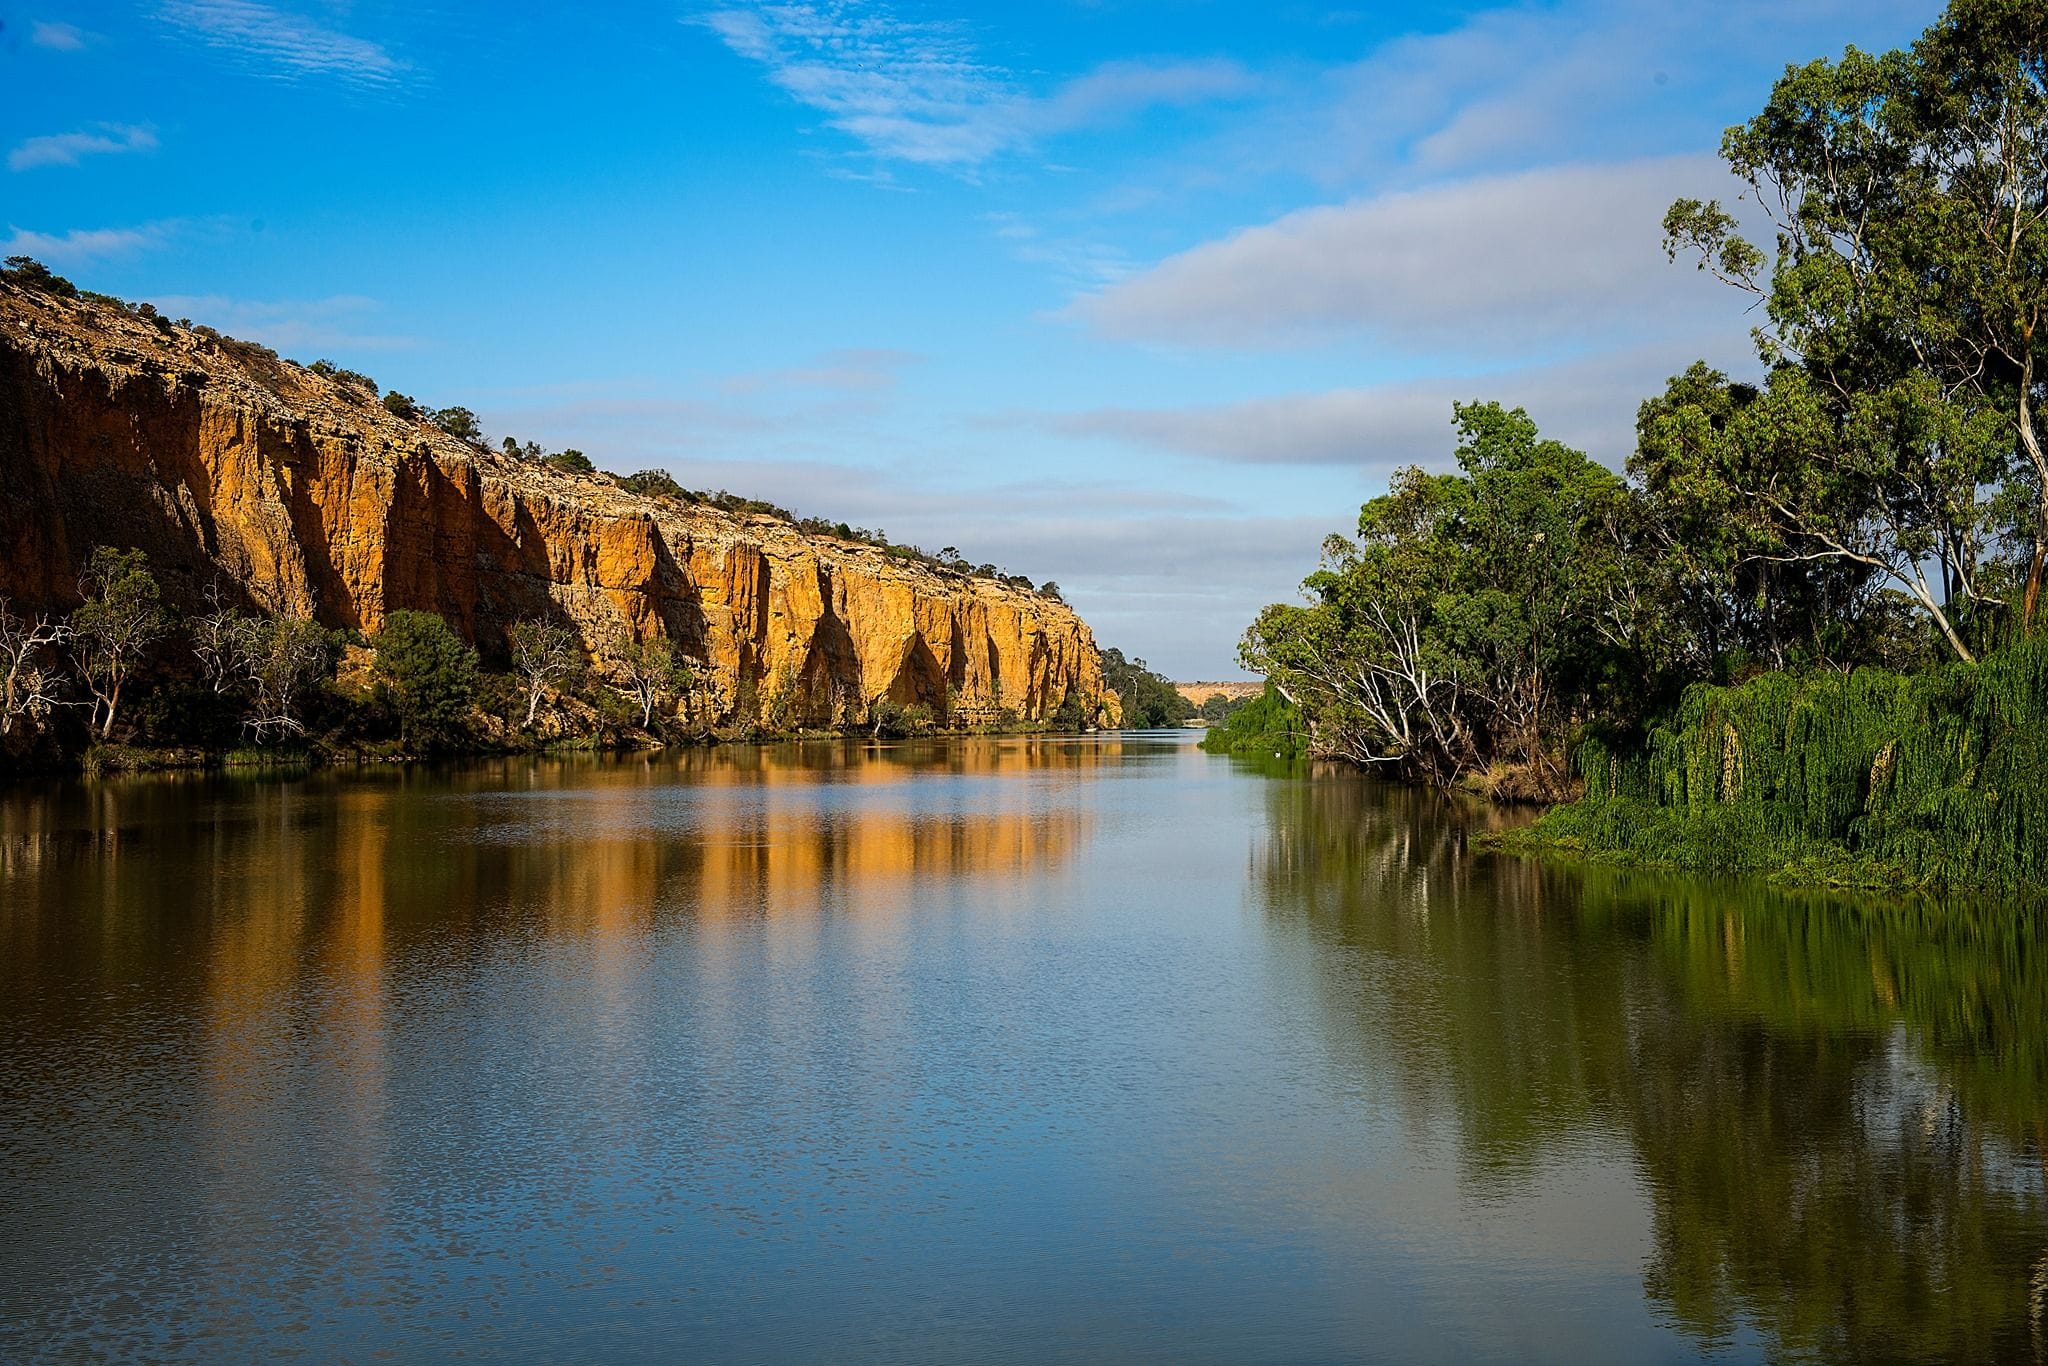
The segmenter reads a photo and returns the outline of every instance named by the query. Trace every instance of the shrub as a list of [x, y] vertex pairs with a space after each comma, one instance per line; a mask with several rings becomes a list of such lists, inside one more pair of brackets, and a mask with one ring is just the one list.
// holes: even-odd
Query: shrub
[[375, 639], [377, 676], [386, 685], [406, 743], [425, 749], [440, 748], [460, 736], [477, 684], [477, 655], [436, 614], [407, 610], [392, 613]]
[[433, 411], [429, 419], [443, 431], [452, 436], [476, 446], [486, 445], [483, 429], [474, 413], [465, 407], [454, 406]]
[[[1199, 746], [1212, 753], [1266, 756], [1296, 757], [1306, 753], [1309, 736], [1304, 716], [1273, 684], [1268, 683], [1262, 695], [1232, 708], [1225, 704], [1226, 717], [1207, 731]], [[1223, 700], [1219, 693], [1208, 701]], [[1203, 712], [1208, 716], [1209, 706], [1205, 702]]]
[[628, 476], [617, 477], [617, 483], [623, 488], [640, 496], [672, 498], [685, 501], [697, 501], [696, 497], [682, 487], [673, 476], [662, 470], [651, 469], [640, 471]]
[[9, 282], [21, 287], [67, 299], [77, 297], [79, 291], [69, 280], [52, 272], [38, 261], [24, 254], [7, 257], [3, 273]]

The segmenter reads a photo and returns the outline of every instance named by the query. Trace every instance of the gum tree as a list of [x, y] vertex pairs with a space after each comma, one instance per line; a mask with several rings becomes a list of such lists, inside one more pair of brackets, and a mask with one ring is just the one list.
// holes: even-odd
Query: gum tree
[[531, 620], [517, 623], [507, 631], [506, 638], [515, 668], [524, 679], [528, 704], [524, 725], [530, 727], [534, 724], [540, 704], [549, 689], [560, 689], [580, 675], [586, 665], [580, 638], [573, 630], [559, 623]]
[[42, 615], [32, 619], [16, 616], [5, 599], [0, 597], [0, 738], [11, 734], [17, 721], [25, 719], [40, 723], [57, 706], [62, 704], [63, 675], [55, 660], [55, 651], [71, 637], [70, 627]]
[[147, 568], [147, 557], [140, 549], [121, 550], [102, 545], [93, 551], [79, 586], [85, 601], [75, 612], [71, 622], [80, 669], [93, 700], [93, 720], [102, 739], [109, 736], [115, 723], [123, 690], [151, 646], [169, 626], [157, 583]]
[[[2035, 0], [1957, 0], [1911, 48], [1875, 56], [1850, 48], [1838, 59], [1787, 69], [1761, 113], [1724, 136], [1723, 157], [1743, 179], [1776, 237], [1771, 254], [1742, 238], [1736, 218], [1714, 201], [1680, 200], [1665, 218], [1667, 249], [1695, 254], [1703, 268], [1759, 299], [1767, 321], [1757, 332], [1760, 355], [1774, 376], [1796, 369], [1827, 430], [1809, 449], [1840, 486], [1806, 502], [1787, 499], [1779, 513], [1800, 531], [1804, 554], [1867, 562], [1922, 604], [1959, 658], [1970, 655], [1947, 606], [1985, 597], [1976, 572], [1983, 547], [1998, 534], [1995, 493], [2024, 509], [2017, 531], [2024, 568], [2023, 618], [2031, 627], [2048, 558], [2048, 435], [2040, 414], [2048, 395], [2048, 38], [2048, 9]], [[1894, 544], [1876, 551], [1838, 533], [1859, 513], [1890, 521]], [[1910, 565], [1938, 563], [1940, 582], [1918, 582]]]

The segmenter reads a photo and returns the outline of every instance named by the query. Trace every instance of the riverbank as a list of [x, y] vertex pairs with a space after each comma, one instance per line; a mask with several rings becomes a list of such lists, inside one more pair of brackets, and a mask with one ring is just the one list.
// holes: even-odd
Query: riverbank
[[756, 728], [726, 728], [662, 734], [649, 731], [548, 737], [525, 744], [486, 739], [419, 750], [398, 744], [312, 744], [271, 748], [247, 746], [224, 749], [111, 742], [94, 744], [84, 750], [0, 768], [0, 786], [48, 778], [75, 777], [101, 778], [136, 773], [310, 771], [543, 755], [651, 753], [738, 745], [830, 740], [872, 742], [981, 737], [1051, 736], [1094, 732], [1068, 732], [1047, 724], [956, 728], [806, 729], [779, 731]]
[[2048, 644], [2025, 638], [1981, 660], [1903, 674], [1881, 669], [1765, 675], [1730, 687], [1695, 686], [1641, 746], [1620, 753], [1591, 741], [1578, 754], [1585, 795], [1553, 808], [1531, 826], [1491, 841], [1508, 852], [1561, 855], [1694, 872], [1751, 874], [1784, 884], [2037, 893], [2048, 889]]

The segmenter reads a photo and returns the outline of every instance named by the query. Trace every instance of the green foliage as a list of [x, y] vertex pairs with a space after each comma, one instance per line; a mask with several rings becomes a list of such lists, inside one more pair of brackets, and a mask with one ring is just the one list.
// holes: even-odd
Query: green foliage
[[[1759, 355], [1771, 372], [1767, 396], [1786, 409], [1758, 453], [1780, 476], [1747, 488], [1795, 553], [1862, 564], [1916, 599], [1956, 658], [1975, 653], [1950, 604], [1981, 601], [1983, 557], [2005, 538], [2026, 561], [2023, 616], [2032, 621], [2048, 539], [2048, 437], [2038, 418], [2048, 385], [2048, 194], [2038, 170], [2048, 156], [2048, 13], [2018, 0], [1956, 0], [1912, 48], [1876, 55], [1856, 51], [1786, 70], [1760, 114], [1726, 132], [1721, 152], [1773, 224], [1777, 250], [1767, 254], [1739, 238], [1735, 220], [1716, 203], [1681, 199], [1665, 218], [1666, 245], [1763, 303], [1769, 324], [1758, 332]], [[1769, 442], [1785, 443], [1791, 459], [1771, 455]]]
[[377, 675], [387, 688], [405, 741], [422, 749], [446, 748], [460, 737], [477, 684], [477, 654], [455, 634], [439, 616], [426, 612], [407, 610], [392, 613], [374, 639]]
[[1240, 654], [1245, 664], [1277, 681], [1311, 721], [1318, 752], [1442, 785], [1505, 764], [1521, 768], [1537, 796], [1563, 785], [1563, 745], [1574, 722], [1595, 710], [1628, 712], [1641, 703], [1642, 683], [1630, 621], [1613, 606], [1628, 595], [1617, 527], [1626, 515], [1628, 490], [1610, 471], [1558, 442], [1541, 439], [1525, 411], [1477, 402], [1455, 406], [1460, 474], [1437, 475], [1413, 466], [1396, 472], [1390, 492], [1361, 509], [1356, 543], [1334, 535], [1325, 543], [1323, 568], [1304, 582], [1311, 604], [1270, 606], [1248, 631]]
[[372, 378], [361, 372], [338, 366], [325, 358], [317, 359], [305, 368], [311, 372], [331, 380], [344, 387], [365, 390], [374, 395], [378, 387]]
[[1221, 723], [1212, 726], [1203, 737], [1200, 747], [1213, 753], [1292, 758], [1307, 754], [1310, 740], [1306, 718], [1270, 681], [1262, 694], [1232, 709]]
[[485, 444], [484, 432], [474, 413], [465, 407], [455, 406], [434, 410], [429, 416], [431, 421], [443, 431], [450, 435], [473, 445], [481, 446]]
[[421, 415], [421, 408], [411, 396], [392, 390], [384, 395], [382, 402], [386, 410], [395, 416], [403, 419], [410, 420]]
[[1068, 733], [1083, 731], [1090, 725], [1094, 718], [1079, 695], [1071, 691], [1062, 698], [1061, 703], [1047, 722], [1048, 729], [1055, 732]]
[[553, 467], [567, 471], [584, 474], [596, 474], [596, 468], [592, 461], [579, 450], [570, 448], [545, 457], [545, 461]]
[[52, 272], [38, 261], [26, 255], [14, 255], [6, 258], [4, 270], [0, 270], [0, 277], [17, 286], [61, 298], [75, 298], [79, 292], [69, 280]]
[[938, 728], [938, 719], [930, 705], [920, 702], [904, 705], [884, 696], [870, 705], [866, 729], [876, 738], [903, 739], [928, 735]]
[[641, 496], [671, 498], [684, 501], [691, 501], [691, 496], [672, 475], [663, 470], [649, 469], [616, 478], [619, 485], [628, 491]]
[[73, 615], [71, 624], [77, 643], [80, 668], [94, 702], [92, 719], [102, 740], [111, 734], [125, 687], [169, 625], [169, 615], [162, 606], [160, 590], [147, 565], [147, 556], [139, 549], [121, 550], [104, 544], [92, 550], [80, 587], [85, 600]]
[[1118, 694], [1122, 706], [1123, 726], [1127, 728], [1158, 728], [1178, 725], [1193, 714], [1194, 706], [1174, 688], [1169, 680], [1150, 670], [1143, 659], [1125, 657], [1121, 651], [1113, 648], [1102, 652], [1102, 668], [1105, 681], [1110, 689]]
[[1768, 674], [1736, 687], [1690, 688], [1670, 725], [1657, 727], [1641, 750], [1617, 753], [1596, 740], [1578, 756], [1587, 789], [1581, 801], [1550, 813], [1532, 831], [1530, 842], [1703, 870], [1752, 872], [1883, 885], [1983, 886], [2007, 890], [2048, 887], [2048, 640], [2027, 639], [1972, 665], [1957, 663], [1906, 676], [1872, 668], [1852, 673]]

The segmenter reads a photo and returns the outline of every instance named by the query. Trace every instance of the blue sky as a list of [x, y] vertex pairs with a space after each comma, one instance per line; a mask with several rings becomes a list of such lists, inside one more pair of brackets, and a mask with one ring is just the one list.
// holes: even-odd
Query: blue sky
[[307, 361], [324, 355], [434, 404], [472, 406], [491, 433], [581, 448], [610, 470], [666, 467], [691, 486], [722, 486], [1060, 583], [1100, 636], [1179, 678], [1236, 677], [1235, 640], [1261, 604], [1292, 595], [1326, 531], [1347, 530], [1396, 465], [1449, 463], [1451, 401], [1482, 396], [1525, 405], [1547, 430], [1619, 465], [1637, 402], [1696, 356], [1743, 369], [1750, 323], [1737, 300], [1661, 256], [1656, 223], [1672, 197], [1733, 193], [1712, 155], [1722, 128], [1754, 111], [1786, 62], [1911, 40], [1939, 5], [1869, 0], [1331, 6], [1054, 0], [1028, 5], [642, 3], [602, 7], [173, 0], [22, 7], [0, 0], [0, 236], [88, 287], [158, 304]]

